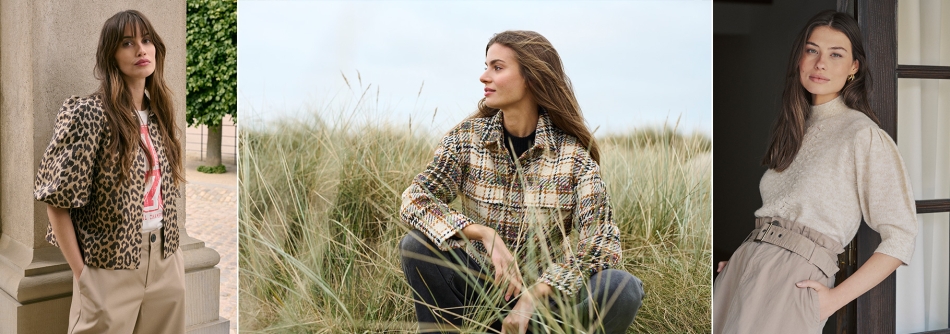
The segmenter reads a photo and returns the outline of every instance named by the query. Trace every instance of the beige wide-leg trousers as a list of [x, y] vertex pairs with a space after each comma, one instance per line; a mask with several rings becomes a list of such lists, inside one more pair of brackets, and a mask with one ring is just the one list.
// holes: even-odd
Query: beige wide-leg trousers
[[840, 243], [816, 231], [796, 223], [776, 218], [758, 218], [756, 228], [733, 255], [727, 265], [715, 280], [714, 287], [713, 333], [787, 333], [791, 334], [820, 333], [827, 319], [819, 320], [819, 302], [817, 293], [813, 289], [796, 287], [796, 283], [805, 280], [814, 280], [832, 288], [837, 270], [837, 255], [844, 250]]
[[162, 259], [162, 244], [161, 229], [142, 233], [143, 241], [141, 247], [141, 262], [139, 268], [134, 270], [116, 270], [84, 267], [78, 280], [74, 280], [68, 333], [156, 333], [179, 334], [184, 333], [185, 322], [184, 307], [184, 264], [180, 249], [167, 259]]

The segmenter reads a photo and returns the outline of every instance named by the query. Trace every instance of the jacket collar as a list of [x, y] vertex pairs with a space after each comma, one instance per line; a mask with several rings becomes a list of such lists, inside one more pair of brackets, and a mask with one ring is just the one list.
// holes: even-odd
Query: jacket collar
[[[557, 149], [555, 138], [557, 129], [551, 121], [546, 110], [539, 106], [539, 117], [535, 132], [535, 141], [533, 146], [529, 148], [529, 152], [539, 148], [554, 151]], [[497, 149], [503, 149], [502, 142], [504, 137], [503, 118], [503, 111], [499, 111], [489, 119], [486, 130], [481, 134], [481, 141], [484, 147], [489, 148], [493, 146]]]

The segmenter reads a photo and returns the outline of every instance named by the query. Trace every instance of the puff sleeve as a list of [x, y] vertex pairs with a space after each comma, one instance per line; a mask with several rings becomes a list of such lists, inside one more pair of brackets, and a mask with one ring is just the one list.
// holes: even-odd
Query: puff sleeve
[[87, 103], [78, 103], [81, 98], [77, 96], [72, 96], [64, 102], [56, 118], [52, 140], [45, 151], [37, 172], [34, 185], [34, 198], [59, 208], [75, 208], [84, 206], [89, 201], [92, 185], [93, 174], [103, 128], [100, 124], [104, 119], [102, 111]]
[[910, 184], [909, 177], [895, 143], [885, 131], [875, 126], [859, 131], [855, 137], [855, 162], [858, 197], [863, 218], [870, 227], [881, 235], [882, 241], [875, 252], [885, 254], [901, 260], [904, 265], [908, 264], [913, 256], [917, 231], [916, 206]]

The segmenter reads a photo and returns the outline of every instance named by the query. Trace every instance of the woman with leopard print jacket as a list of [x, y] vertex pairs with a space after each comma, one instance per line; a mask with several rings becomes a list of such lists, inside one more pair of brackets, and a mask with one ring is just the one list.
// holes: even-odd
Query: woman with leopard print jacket
[[105, 22], [100, 36], [96, 58], [96, 73], [101, 82], [97, 92], [87, 97], [72, 96], [65, 101], [57, 116], [53, 137], [44, 155], [36, 176], [34, 198], [48, 204], [49, 225], [46, 240], [60, 248], [74, 275], [73, 295], [69, 319], [69, 333], [184, 333], [184, 266], [179, 244], [179, 222], [176, 203], [180, 196], [179, 183], [183, 181], [181, 151], [170, 92], [164, 81], [165, 45], [146, 17], [136, 10], [119, 12]]

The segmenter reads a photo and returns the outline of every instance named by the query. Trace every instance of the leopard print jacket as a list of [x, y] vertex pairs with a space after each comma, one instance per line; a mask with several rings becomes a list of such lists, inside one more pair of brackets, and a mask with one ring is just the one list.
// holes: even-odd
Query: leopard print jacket
[[[148, 162], [145, 150], [139, 149], [134, 160], [130, 176], [119, 182], [118, 165], [105, 163], [102, 158], [111, 137], [111, 130], [107, 123], [101, 98], [98, 94], [87, 97], [72, 96], [65, 101], [57, 116], [52, 139], [44, 154], [35, 179], [34, 198], [59, 208], [68, 208], [75, 229], [80, 250], [85, 264], [91, 267], [110, 269], [137, 269], [140, 263], [140, 248], [142, 241], [143, 210], [145, 191], [145, 178]], [[175, 184], [162, 142], [163, 134], [158, 131], [157, 122], [151, 120], [148, 125], [149, 133], [155, 144], [161, 170], [163, 208], [163, 258], [170, 257], [179, 247], [179, 219], [176, 205], [180, 196], [180, 190]], [[48, 224], [46, 240], [55, 246], [59, 246], [52, 232], [52, 225]]]

